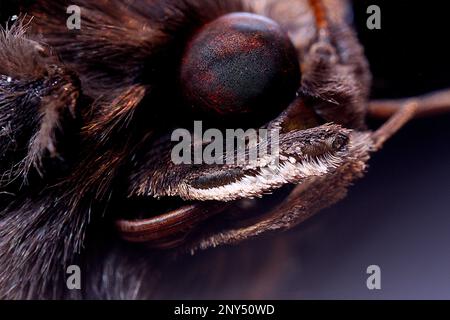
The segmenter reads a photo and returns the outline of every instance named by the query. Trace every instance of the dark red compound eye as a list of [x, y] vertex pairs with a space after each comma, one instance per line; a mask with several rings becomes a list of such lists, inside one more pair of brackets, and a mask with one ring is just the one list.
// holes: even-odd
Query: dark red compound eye
[[288, 36], [275, 21], [258, 15], [246, 13], [231, 13], [223, 16], [206, 25], [195, 34], [188, 45], [183, 57], [180, 77], [183, 94], [189, 103], [195, 108], [218, 116], [255, 113], [275, 115], [287, 105], [293, 98], [299, 86], [301, 78], [297, 52]]

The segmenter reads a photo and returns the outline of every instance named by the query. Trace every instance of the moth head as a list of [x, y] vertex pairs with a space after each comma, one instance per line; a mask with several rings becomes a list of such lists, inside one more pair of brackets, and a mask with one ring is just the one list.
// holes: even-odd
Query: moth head
[[[327, 0], [296, 1], [288, 0], [257, 0], [69, 1], [82, 8], [81, 30], [68, 30], [66, 22], [68, 1], [37, 1], [26, 10], [34, 18], [28, 24], [1, 31], [0, 41], [0, 123], [2, 128], [13, 128], [0, 133], [0, 144], [9, 151], [0, 159], [1, 195], [8, 194], [0, 222], [0, 251], [9, 253], [0, 259], [3, 278], [22, 285], [18, 290], [45, 290], [44, 284], [36, 284], [31, 276], [37, 272], [48, 274], [82, 250], [90, 221], [115, 232], [116, 237], [158, 248], [177, 248], [186, 251], [240, 241], [269, 231], [291, 227], [343, 197], [348, 186], [363, 173], [374, 145], [373, 135], [364, 126], [370, 82], [370, 73], [360, 45], [347, 20], [348, 8], [343, 1]], [[177, 128], [192, 133], [195, 120], [203, 120], [204, 130], [214, 129], [225, 136], [227, 129], [256, 130], [257, 139], [250, 143], [244, 139], [244, 156], [257, 155], [249, 162], [232, 161], [240, 155], [237, 148], [222, 157], [222, 163], [175, 163], [171, 156], [175, 146], [170, 136]], [[211, 143], [211, 137], [204, 136], [188, 145], [193, 148]], [[262, 149], [275, 151], [267, 154], [254, 152]]]
[[[221, 15], [194, 32], [186, 43], [180, 66], [181, 94], [195, 118], [205, 119], [206, 129], [217, 125], [225, 136], [225, 128], [244, 126], [245, 130], [259, 124], [256, 128], [276, 132], [278, 139], [258, 139], [254, 144], [248, 143], [244, 157], [256, 150], [269, 149], [275, 145], [276, 153], [258, 156], [252, 161], [237, 164], [237, 150], [224, 156], [219, 163], [174, 163], [170, 153], [176, 146], [167, 131], [142, 143], [131, 164], [128, 192], [130, 199], [148, 199], [144, 206], [151, 207], [153, 202], [171, 198], [179, 205], [166, 211], [147, 211], [142, 206], [121, 215], [115, 224], [124, 239], [157, 247], [181, 246], [187, 249], [212, 246], [252, 236], [266, 231], [295, 225], [317, 210], [336, 201], [345, 194], [345, 188], [364, 171], [372, 145], [371, 135], [364, 131], [365, 113], [370, 83], [370, 75], [361, 49], [353, 33], [341, 16], [335, 21], [329, 20], [326, 27], [320, 26], [318, 21], [320, 14], [310, 7], [308, 17], [314, 23], [307, 28], [313, 32], [304, 39], [295, 37], [306, 32], [307, 18], [296, 16], [294, 25], [282, 18], [283, 0], [279, 3], [269, 1], [263, 10], [250, 13], [234, 13]], [[334, 184], [333, 196], [318, 195], [318, 189], [325, 189], [324, 180]], [[189, 146], [188, 151], [194, 153], [196, 144], [206, 146], [211, 142], [200, 139]], [[301, 199], [309, 199], [313, 193], [315, 196], [298, 208]], [[272, 206], [264, 205], [271, 200]]]

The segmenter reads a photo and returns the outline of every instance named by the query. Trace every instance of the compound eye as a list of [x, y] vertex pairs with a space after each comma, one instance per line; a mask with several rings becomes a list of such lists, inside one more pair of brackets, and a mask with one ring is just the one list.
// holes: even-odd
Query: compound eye
[[192, 107], [198, 110], [221, 117], [246, 114], [271, 115], [277, 115], [293, 99], [300, 84], [301, 76], [297, 52], [288, 36], [275, 21], [258, 15], [246, 13], [233, 13], [222, 16], [206, 25], [195, 34], [188, 44], [183, 56], [180, 77], [183, 95]]

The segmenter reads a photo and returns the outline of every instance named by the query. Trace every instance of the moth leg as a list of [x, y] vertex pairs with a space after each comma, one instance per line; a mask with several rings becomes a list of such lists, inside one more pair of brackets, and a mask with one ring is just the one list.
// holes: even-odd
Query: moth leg
[[307, 105], [313, 106], [317, 113], [328, 122], [334, 122], [348, 128], [359, 129], [365, 129], [365, 117], [371, 81], [370, 71], [361, 46], [358, 42], [355, 34], [343, 17], [338, 18], [333, 15], [328, 16], [334, 9], [332, 2], [325, 2], [321, 0], [310, 0], [318, 27], [318, 35], [305, 56], [302, 63], [303, 78], [300, 93]]
[[375, 151], [380, 149], [387, 140], [391, 137], [417, 114], [418, 106], [419, 106], [416, 100], [413, 99], [404, 103], [401, 107], [399, 107], [389, 120], [379, 129], [373, 133], [372, 137], [373, 143], [373, 147]]
[[450, 113], [450, 89], [445, 89], [443, 90], [430, 93], [416, 97], [403, 99], [385, 100], [375, 100], [370, 103], [368, 112], [368, 116], [374, 118], [385, 119], [391, 117], [409, 101], [414, 100], [417, 104], [417, 110], [414, 117], [419, 117], [432, 116], [446, 113]]

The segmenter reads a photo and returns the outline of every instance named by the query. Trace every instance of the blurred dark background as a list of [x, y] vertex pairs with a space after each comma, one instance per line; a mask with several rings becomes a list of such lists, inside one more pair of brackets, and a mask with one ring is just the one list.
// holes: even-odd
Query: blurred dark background
[[[157, 286], [155, 298], [194, 298], [215, 299], [219, 298], [332, 299], [412, 299], [425, 298], [450, 299], [450, 115], [416, 120], [409, 124], [372, 158], [367, 175], [350, 189], [348, 197], [333, 207], [321, 212], [300, 226], [288, 232], [264, 237], [235, 246], [202, 252], [192, 257], [185, 257], [175, 265], [168, 265]], [[443, 88], [450, 87], [450, 49], [447, 45], [450, 29], [448, 22], [450, 14], [442, 0], [427, 1], [393, 0], [378, 1], [354, 0], [354, 16], [359, 36], [365, 48], [374, 76], [373, 98], [387, 98], [411, 96]], [[380, 5], [382, 15], [382, 30], [371, 30], [366, 29], [367, 7], [372, 4]], [[366, 268], [373, 263], [381, 267], [381, 290], [369, 291], [366, 286]], [[0, 15], [6, 15], [6, 8], [10, 1], [0, 0]], [[374, 122], [370, 125], [376, 127], [379, 123]]]

